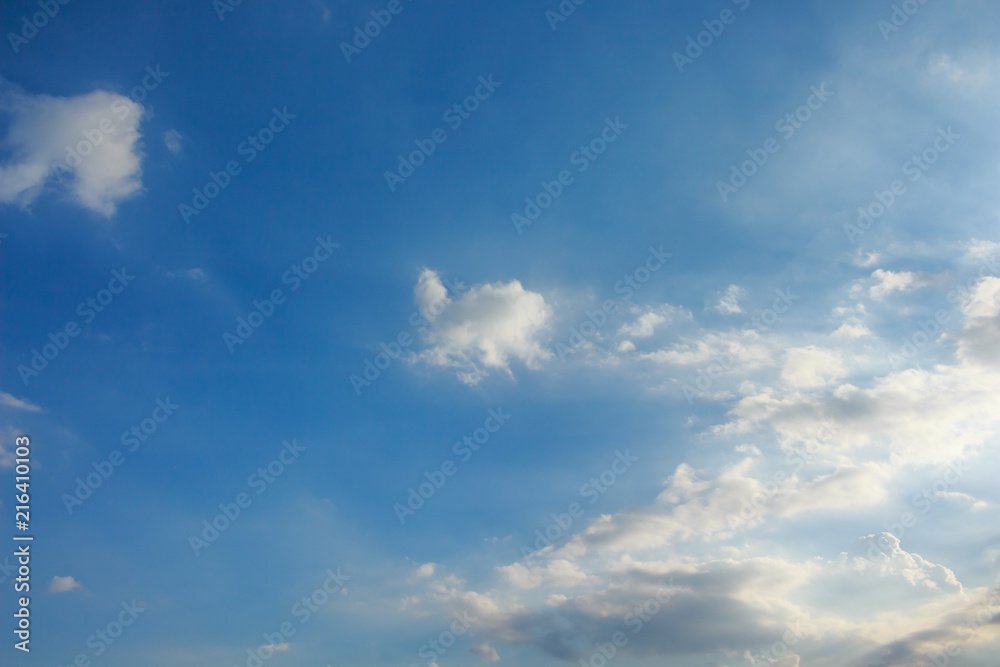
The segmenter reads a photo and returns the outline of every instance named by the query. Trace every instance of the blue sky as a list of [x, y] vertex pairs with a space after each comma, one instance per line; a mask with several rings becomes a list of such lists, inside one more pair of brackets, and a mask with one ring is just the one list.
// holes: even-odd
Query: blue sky
[[[0, 55], [0, 471], [4, 520], [13, 535], [14, 437], [32, 437], [32, 654], [2, 645], [3, 664], [200, 665], [618, 665], [911, 667], [996, 664], [997, 614], [1000, 282], [997, 177], [1000, 8], [984, 0], [949, 3], [779, 3], [545, 2], [489, 7], [458, 3], [304, 1], [60, 3], [3, 2]], [[99, 638], [121, 615], [132, 621], [111, 644]], [[16, 605], [9, 573], [2, 570], [5, 614]], [[344, 48], [373, 20], [367, 45]]]

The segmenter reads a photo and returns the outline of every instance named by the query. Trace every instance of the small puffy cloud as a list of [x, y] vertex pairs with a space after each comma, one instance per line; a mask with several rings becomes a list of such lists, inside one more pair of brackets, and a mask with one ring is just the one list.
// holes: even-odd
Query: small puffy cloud
[[869, 296], [876, 301], [881, 301], [894, 292], [905, 292], [940, 283], [941, 277], [907, 272], [895, 272], [879, 269], [874, 272], [871, 277], [876, 282], [869, 288]]
[[996, 365], [1000, 363], [1000, 278], [989, 277], [981, 280], [975, 285], [970, 298], [961, 308], [965, 317], [964, 326], [959, 338], [958, 353], [962, 360], [983, 362]]
[[493, 662], [501, 660], [496, 650], [486, 643], [483, 643], [472, 646], [468, 652], [485, 660]]
[[415, 289], [416, 302], [430, 324], [423, 336], [429, 347], [420, 357], [431, 365], [457, 369], [458, 379], [472, 386], [487, 377], [490, 369], [500, 369], [512, 375], [509, 365], [512, 360], [520, 361], [533, 370], [539, 368], [541, 362], [551, 357], [552, 353], [543, 348], [538, 336], [549, 324], [553, 312], [542, 295], [526, 290], [519, 281], [478, 285], [452, 300], [435, 272], [428, 269], [422, 273]]
[[858, 248], [852, 259], [853, 263], [857, 266], [864, 268], [868, 268], [878, 263], [881, 256], [878, 252], [866, 252]]
[[440, 313], [452, 303], [446, 288], [437, 273], [430, 269], [424, 269], [419, 277], [418, 282], [414, 289], [415, 302], [424, 318], [432, 323]]
[[0, 165], [0, 202], [27, 207], [34, 202], [54, 177], [67, 188], [71, 197], [79, 205], [108, 217], [114, 214], [118, 203], [136, 194], [141, 188], [140, 122], [143, 114], [142, 106], [121, 95], [100, 90], [73, 98], [31, 94], [0, 78], [0, 115], [9, 121], [1, 144], [9, 156]]
[[849, 321], [842, 323], [840, 327], [834, 331], [832, 335], [839, 338], [857, 339], [867, 337], [873, 337], [873, 334], [869, 328], [855, 318]]
[[655, 331], [655, 327], [667, 321], [665, 317], [654, 312], [649, 312], [642, 315], [632, 324], [623, 324], [619, 332], [619, 335], [635, 338], [642, 338], [651, 337]]
[[432, 563], [426, 563], [419, 566], [416, 571], [417, 576], [424, 577], [429, 577], [433, 576], [436, 568], [436, 564], [431, 562]]
[[734, 284], [729, 286], [718, 302], [710, 309], [725, 315], [740, 314], [745, 312], [740, 303], [740, 300], [746, 297], [746, 290]]
[[180, 132], [174, 129], [172, 129], [164, 133], [163, 138], [166, 147], [174, 156], [179, 156], [182, 150], [181, 140], [183, 138]]
[[49, 585], [49, 590], [54, 593], [65, 593], [81, 587], [81, 585], [71, 576], [64, 577], [54, 576]]
[[783, 380], [794, 387], [803, 388], [813, 388], [825, 386], [843, 377], [846, 373], [839, 354], [835, 351], [812, 346], [800, 348], [793, 348], [788, 351], [782, 373]]
[[27, 401], [15, 397], [8, 393], [0, 391], [0, 406], [10, 407], [16, 409], [34, 412], [40, 412], [41, 408]]
[[991, 241], [972, 239], [969, 242], [960, 244], [964, 252], [964, 259], [969, 262], [975, 264], [982, 264], [992, 262], [1000, 253], [1000, 244]]

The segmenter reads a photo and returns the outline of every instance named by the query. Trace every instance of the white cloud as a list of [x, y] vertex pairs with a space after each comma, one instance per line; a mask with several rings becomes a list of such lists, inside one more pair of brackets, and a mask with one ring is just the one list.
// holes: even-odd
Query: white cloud
[[49, 590], [54, 593], [65, 593], [81, 587], [81, 585], [71, 576], [64, 577], [54, 576], [49, 585]]
[[417, 576], [422, 577], [428, 577], [433, 576], [436, 568], [436, 563], [426, 563], [419, 566], [416, 571]]
[[0, 405], [26, 411], [35, 412], [40, 412], [41, 408], [36, 405], [22, 399], [17, 398], [8, 393], [0, 391]]
[[745, 312], [740, 303], [740, 300], [746, 297], [746, 290], [734, 284], [728, 287], [726, 292], [721, 297], [717, 304], [712, 307], [712, 310], [727, 315], [736, 314], [740, 314]]
[[647, 312], [642, 315], [632, 324], [624, 323], [618, 333], [621, 336], [628, 336], [634, 338], [645, 338], [650, 337], [654, 334], [656, 326], [667, 321], [667, 319], [661, 315], [654, 312]]
[[496, 650], [486, 643], [473, 645], [468, 652], [485, 660], [493, 662], [501, 660]]
[[414, 289], [415, 302], [424, 318], [430, 322], [434, 321], [441, 312], [451, 304], [451, 300], [446, 289], [437, 273], [430, 269], [424, 269], [419, 277], [418, 282]]
[[825, 349], [814, 346], [801, 347], [788, 350], [785, 363], [782, 371], [782, 379], [790, 385], [800, 388], [813, 388], [825, 386], [843, 377], [846, 373], [839, 353], [833, 350]]
[[175, 129], [172, 129], [164, 133], [163, 138], [166, 147], [174, 156], [179, 156], [182, 151], [181, 139], [183, 138], [180, 132]]
[[[540, 362], [551, 357], [552, 353], [543, 348], [537, 336], [549, 325], [552, 310], [542, 295], [524, 289], [519, 281], [477, 285], [452, 301], [436, 273], [425, 269], [415, 289], [416, 302], [431, 323], [423, 337], [430, 347], [420, 357], [433, 366], [456, 368], [459, 379], [468, 384], [476, 384], [486, 377], [491, 369], [503, 370], [512, 376], [509, 365], [511, 360], [519, 360], [531, 369], [540, 368]], [[444, 304], [437, 315], [433, 304]]]
[[60, 97], [30, 94], [0, 78], [0, 114], [10, 119], [3, 143], [11, 157], [0, 165], [0, 202], [27, 207], [35, 201], [54, 177], [64, 183], [71, 197], [77, 204], [106, 216], [114, 215], [118, 203], [136, 194], [141, 188], [141, 155], [138, 144], [140, 137], [139, 126], [144, 108], [127, 97], [103, 91], [72, 97]]
[[877, 301], [881, 301], [894, 292], [906, 292], [942, 282], [940, 276], [932, 276], [908, 272], [895, 272], [879, 269], [874, 272], [871, 277], [876, 283], [869, 288], [870, 297]]

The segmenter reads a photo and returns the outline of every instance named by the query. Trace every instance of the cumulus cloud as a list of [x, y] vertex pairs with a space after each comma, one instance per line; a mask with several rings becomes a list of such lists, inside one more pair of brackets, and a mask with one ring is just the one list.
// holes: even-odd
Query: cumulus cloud
[[175, 129], [172, 129], [164, 133], [163, 139], [166, 147], [173, 155], [178, 156], [182, 151], [181, 139], [183, 138], [180, 132]]
[[739, 286], [730, 284], [726, 291], [711, 309], [725, 315], [740, 314], [745, 312], [740, 303], [740, 300], [746, 298], [746, 290]]
[[539, 336], [549, 325], [553, 311], [542, 295], [526, 290], [519, 281], [478, 285], [452, 300], [437, 273], [428, 269], [422, 273], [415, 289], [416, 302], [429, 323], [423, 337], [428, 347], [420, 357], [431, 365], [456, 369], [459, 380], [473, 386], [488, 376], [490, 370], [501, 370], [511, 375], [510, 362], [517, 359], [531, 369], [538, 369], [542, 361], [551, 358], [552, 354], [542, 346]]
[[811, 346], [800, 348], [795, 348], [788, 350], [785, 363], [782, 372], [782, 379], [792, 386], [800, 388], [813, 388], [825, 386], [841, 378], [846, 374], [846, 370], [842, 363], [840, 355], [837, 351]]
[[31, 94], [0, 78], [0, 114], [7, 122], [7, 132], [1, 143], [8, 155], [0, 165], [0, 202], [28, 208], [41, 194], [47, 185], [56, 180], [77, 204], [105, 216], [114, 215], [117, 204], [140, 192], [141, 186], [140, 122], [143, 115], [142, 106], [123, 96], [103, 91], [72, 97], [60, 97]]
[[970, 298], [961, 308], [965, 318], [965, 325], [959, 339], [958, 352], [960, 358], [970, 363], [977, 362], [1000, 366], [1000, 278], [990, 277], [983, 279], [976, 284]]
[[881, 301], [894, 292], [906, 292], [940, 283], [942, 279], [940, 276], [933, 276], [909, 272], [895, 272], [879, 269], [872, 273], [871, 277], [874, 283], [869, 290], [869, 294], [875, 301]]
[[477, 656], [487, 661], [495, 662], [501, 660], [496, 650], [486, 643], [481, 643], [473, 646], [469, 649], [469, 653]]
[[49, 590], [54, 593], [65, 593], [81, 587], [81, 585], [71, 576], [64, 577], [54, 576], [49, 585]]

